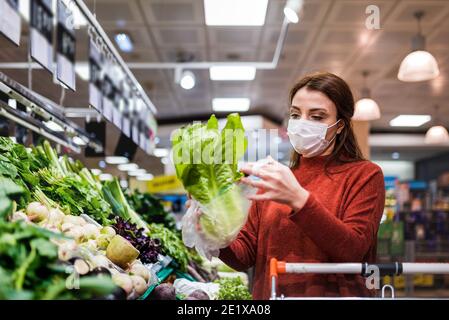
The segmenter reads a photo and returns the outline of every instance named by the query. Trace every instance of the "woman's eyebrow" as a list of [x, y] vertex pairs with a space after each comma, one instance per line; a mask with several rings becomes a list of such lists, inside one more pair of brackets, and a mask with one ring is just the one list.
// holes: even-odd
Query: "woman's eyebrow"
[[[309, 112], [313, 112], [318, 111], [326, 112], [327, 114], [328, 110], [324, 108], [315, 107], [317, 108], [313, 108], [309, 109]], [[294, 109], [300, 111], [300, 108], [297, 106], [292, 105], [290, 108], [290, 109]]]
[[327, 112], [327, 109], [323, 108], [312, 108], [308, 111], [310, 112], [319, 111]]

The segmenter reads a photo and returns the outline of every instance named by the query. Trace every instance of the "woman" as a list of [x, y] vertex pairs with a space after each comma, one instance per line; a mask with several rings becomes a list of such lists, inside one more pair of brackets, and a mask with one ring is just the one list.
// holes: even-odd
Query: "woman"
[[[292, 89], [290, 95], [290, 119], [288, 125], [288, 135], [294, 148], [291, 169], [273, 160], [257, 168], [251, 163], [241, 168], [244, 173], [261, 177], [257, 182], [244, 177], [242, 182], [259, 188], [260, 192], [250, 198], [254, 201], [246, 224], [230, 246], [221, 250], [219, 258], [234, 269], [242, 271], [255, 266], [253, 296], [256, 300], [270, 298], [269, 259], [275, 258], [289, 262], [375, 262], [377, 233], [383, 210], [385, 196], [383, 174], [378, 166], [364, 159], [355, 138], [350, 120], [354, 112], [354, 100], [350, 89], [343, 79], [329, 73], [318, 73], [304, 76]], [[366, 288], [364, 277], [357, 275], [284, 274], [278, 278], [278, 292], [287, 296], [370, 296], [374, 293]]]

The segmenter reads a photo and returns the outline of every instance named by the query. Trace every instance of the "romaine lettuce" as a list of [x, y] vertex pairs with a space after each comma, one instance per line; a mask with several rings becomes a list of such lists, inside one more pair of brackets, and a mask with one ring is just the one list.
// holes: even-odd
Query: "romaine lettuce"
[[177, 177], [181, 180], [188, 193], [199, 203], [203, 213], [199, 221], [203, 231], [208, 239], [222, 246], [227, 245], [236, 235], [246, 220], [247, 213], [244, 204], [245, 200], [235, 183], [242, 177], [242, 173], [238, 171], [238, 161], [245, 153], [247, 146], [247, 140], [244, 133], [244, 129], [239, 115], [235, 113], [228, 115], [226, 125], [220, 133], [217, 119], [213, 114], [206, 124], [196, 123], [179, 129], [173, 136], [173, 160], [175, 165]]

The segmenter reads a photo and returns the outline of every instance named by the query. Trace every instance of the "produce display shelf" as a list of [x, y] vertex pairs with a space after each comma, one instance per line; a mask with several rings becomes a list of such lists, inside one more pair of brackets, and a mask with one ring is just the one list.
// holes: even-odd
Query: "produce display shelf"
[[171, 266], [167, 266], [159, 271], [158, 273], [157, 271], [158, 284], [150, 286], [143, 295], [138, 298], [138, 300], [146, 300], [156, 286], [163, 282], [166, 279], [173, 273], [175, 274], [177, 278], [184, 278], [190, 281], [196, 281], [193, 277], [188, 274], [175, 269], [175, 268]]
[[138, 300], [146, 300], [151, 293], [157, 285], [158, 285], [166, 279], [169, 275], [173, 273], [174, 269], [173, 267], [169, 266], [166, 267], [162, 269], [156, 274], [158, 279], [158, 284], [150, 286], [143, 295], [138, 298]]

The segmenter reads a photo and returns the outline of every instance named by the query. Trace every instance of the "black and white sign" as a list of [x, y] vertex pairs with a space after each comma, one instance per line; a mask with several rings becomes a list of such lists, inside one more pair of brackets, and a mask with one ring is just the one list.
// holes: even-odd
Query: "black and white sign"
[[31, 22], [30, 35], [30, 49], [31, 57], [34, 59], [46, 69], [53, 73], [53, 23], [52, 0], [31, 0], [30, 13]]
[[73, 22], [74, 18], [73, 14], [69, 8], [64, 4], [62, 0], [58, 0], [57, 13], [58, 22], [57, 27], [57, 78], [68, 87], [74, 91], [76, 90], [76, 87], [75, 78], [76, 80], [74, 62], [75, 64], [76, 41]]
[[18, 11], [18, 0], [0, 0], [0, 32], [6, 36], [11, 41], [18, 46], [20, 45], [21, 25], [21, 20], [20, 15]]
[[90, 76], [89, 84], [89, 104], [94, 108], [101, 113], [102, 111], [102, 67], [103, 61], [101, 53], [94, 42], [90, 39], [89, 46], [89, 78]]
[[145, 132], [141, 131], [140, 134], [139, 141], [139, 145], [141, 149], [145, 151], [146, 149], [146, 137]]
[[129, 139], [131, 136], [131, 128], [130, 119], [126, 116], [124, 116], [123, 119], [122, 131]]
[[109, 120], [107, 121], [112, 121], [114, 105], [115, 93], [115, 87], [109, 75], [105, 74], [103, 81], [103, 86], [102, 91], [103, 95], [102, 108], [102, 113], [105, 119]]
[[132, 127], [132, 139], [135, 144], [139, 145], [139, 128], [137, 123], [134, 123]]
[[122, 85], [115, 87], [114, 98], [113, 119], [113, 124], [121, 130], [122, 126], [122, 118], [123, 102]]

